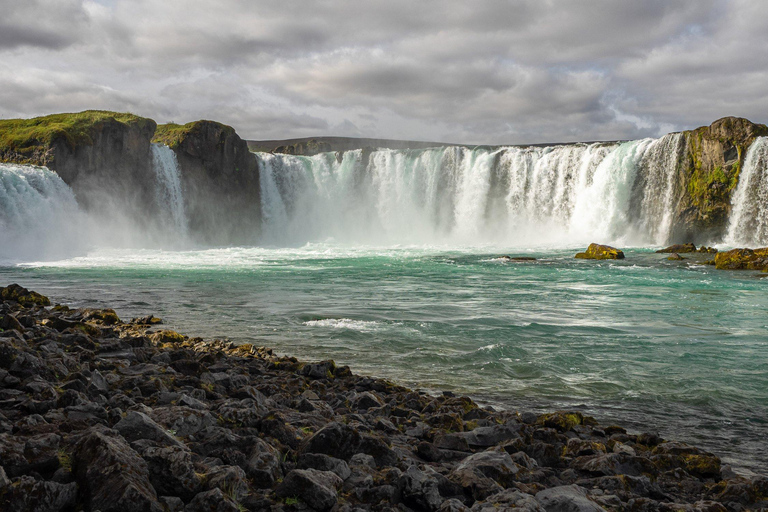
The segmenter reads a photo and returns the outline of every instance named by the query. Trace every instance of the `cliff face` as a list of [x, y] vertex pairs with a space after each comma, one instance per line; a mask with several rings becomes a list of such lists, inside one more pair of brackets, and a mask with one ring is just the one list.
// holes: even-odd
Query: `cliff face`
[[87, 111], [75, 114], [59, 114], [26, 120], [0, 120], [0, 161], [46, 166], [57, 173], [74, 191], [80, 204], [91, 210], [112, 210], [117, 206], [128, 211], [146, 211], [153, 208], [152, 195], [152, 162], [149, 143], [157, 125], [153, 120], [132, 115], [100, 111]]
[[726, 117], [707, 126], [684, 132], [685, 142], [685, 152], [676, 173], [676, 195], [675, 220], [671, 236], [671, 241], [692, 241], [696, 243], [719, 241], [725, 233], [731, 208], [731, 195], [736, 187], [748, 148], [757, 137], [768, 135], [768, 127], [742, 118]]
[[165, 144], [175, 151], [181, 171], [181, 179], [190, 231], [202, 241], [211, 244], [255, 243], [259, 233], [260, 217], [259, 173], [257, 163], [246, 142], [238, 136], [233, 128], [216, 122], [203, 120], [183, 125], [160, 125], [153, 141]]

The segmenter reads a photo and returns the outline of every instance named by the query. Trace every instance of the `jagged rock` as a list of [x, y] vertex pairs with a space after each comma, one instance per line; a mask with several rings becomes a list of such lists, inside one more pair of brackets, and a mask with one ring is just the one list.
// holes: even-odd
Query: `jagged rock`
[[114, 436], [105, 430], [94, 429], [77, 443], [74, 458], [77, 483], [82, 491], [87, 505], [92, 510], [99, 510], [103, 512], [162, 512], [162, 507], [157, 500], [157, 495], [150, 482], [147, 463], [136, 454], [121, 437]]
[[113, 427], [118, 431], [129, 441], [135, 441], [143, 439], [148, 439], [166, 446], [182, 446], [180, 442], [176, 439], [165, 429], [145, 414], [135, 411], [131, 411]]
[[217, 466], [207, 473], [205, 477], [206, 486], [210, 489], [219, 488], [234, 500], [237, 501], [249, 493], [248, 486], [246, 479], [246, 473], [239, 466]]
[[147, 463], [150, 481], [158, 495], [177, 496], [186, 501], [191, 500], [201, 489], [201, 480], [194, 467], [190, 451], [179, 446], [164, 446], [160, 447], [148, 446], [141, 450], [141, 456]]
[[260, 488], [270, 488], [282, 475], [278, 451], [263, 440], [256, 438], [245, 468], [248, 477], [252, 479], [255, 485]]
[[403, 501], [407, 504], [420, 510], [428, 510], [435, 511], [439, 509], [443, 500], [439, 492], [437, 479], [420, 470], [415, 465], [411, 465], [400, 478], [399, 485], [401, 489]]
[[175, 435], [181, 437], [187, 437], [207, 428], [216, 426], [218, 424], [216, 419], [207, 411], [203, 410], [198, 410], [187, 407], [176, 406], [174, 407], [166, 407], [156, 408], [152, 410], [151, 417], [159, 424], [163, 425], [170, 431], [175, 432]]
[[329, 455], [341, 459], [348, 460], [357, 452], [362, 440], [362, 438], [359, 432], [353, 428], [343, 423], [333, 422], [318, 431], [307, 440], [305, 445], [301, 450], [302, 453], [319, 453]]
[[600, 506], [588, 498], [586, 490], [579, 486], [575, 485], [567, 485], [546, 489], [537, 493], [534, 497], [547, 512], [606, 512], [604, 508]]
[[70, 510], [74, 508], [77, 498], [77, 483], [64, 484], [48, 481], [42, 481], [26, 475], [15, 480], [4, 488], [0, 484], [0, 509], [17, 512], [58, 512], [62, 510]]
[[488, 451], [476, 453], [462, 460], [451, 472], [448, 478], [453, 482], [459, 485], [472, 494], [476, 500], [481, 500], [491, 495], [501, 491], [501, 486], [511, 485], [514, 481], [516, 474], [520, 471], [520, 467], [513, 461], [509, 454], [502, 450], [494, 449]]
[[343, 483], [337, 475], [331, 472], [311, 469], [302, 470], [298, 469], [288, 473], [281, 484], [276, 489], [276, 495], [284, 498], [297, 497], [315, 509], [321, 511], [327, 511], [335, 506], [338, 498], [337, 491]]
[[334, 473], [344, 481], [351, 475], [351, 471], [347, 463], [343, 460], [332, 457], [324, 454], [304, 453], [298, 459], [297, 464], [299, 469], [314, 469], [322, 471], [330, 471]]
[[617, 249], [609, 246], [593, 243], [589, 245], [586, 251], [575, 255], [575, 259], [593, 259], [597, 260], [612, 259], [624, 259], [624, 255], [623, 251]]
[[197, 494], [184, 509], [184, 512], [241, 512], [234, 500], [223, 492], [219, 487], [211, 490]]
[[544, 512], [544, 509], [534, 496], [522, 492], [516, 489], [506, 489], [506, 490], [490, 496], [480, 502], [475, 503], [471, 509], [472, 511], [485, 512], [493, 512], [511, 510], [523, 512]]
[[336, 366], [334, 362], [329, 360], [330, 361], [324, 361], [317, 363], [309, 363], [303, 366], [300, 371], [300, 374], [315, 379], [333, 378], [336, 370]]

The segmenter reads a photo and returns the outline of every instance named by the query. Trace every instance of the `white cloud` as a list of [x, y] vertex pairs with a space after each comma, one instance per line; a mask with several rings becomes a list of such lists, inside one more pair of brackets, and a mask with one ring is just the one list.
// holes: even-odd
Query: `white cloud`
[[32, 1], [0, 0], [0, 116], [28, 116], [89, 108], [131, 110], [163, 122], [211, 118], [233, 125], [244, 137], [269, 139], [326, 134], [486, 143], [613, 139], [655, 135], [668, 128], [686, 128], [708, 123], [723, 115], [740, 115], [762, 122], [768, 120], [768, 99], [764, 91], [768, 70], [768, 5], [755, 0], [650, 0], [644, 1], [490, 0], [475, 2], [394, 0], [376, 3], [332, 0], [313, 2], [223, 0], [215, 3], [196, 0], [36, 0]]

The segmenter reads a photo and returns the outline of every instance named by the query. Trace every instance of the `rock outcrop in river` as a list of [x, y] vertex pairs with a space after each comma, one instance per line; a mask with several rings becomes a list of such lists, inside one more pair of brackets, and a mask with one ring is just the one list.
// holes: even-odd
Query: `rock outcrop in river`
[[45, 307], [49, 299], [14, 285], [0, 291], [0, 509], [19, 512], [80, 510], [109, 512], [319, 510], [482, 511], [521, 509], [535, 512], [624, 510], [697, 511], [707, 512], [757, 510], [768, 507], [768, 478], [739, 476], [711, 453], [649, 433], [633, 434], [618, 426], [606, 426], [576, 411], [539, 415], [492, 409], [448, 392], [436, 395], [411, 390], [381, 379], [359, 376], [331, 361], [305, 363], [261, 347], [190, 338], [158, 327], [159, 319], [150, 316], [125, 323], [110, 309], [70, 309], [64, 306]]

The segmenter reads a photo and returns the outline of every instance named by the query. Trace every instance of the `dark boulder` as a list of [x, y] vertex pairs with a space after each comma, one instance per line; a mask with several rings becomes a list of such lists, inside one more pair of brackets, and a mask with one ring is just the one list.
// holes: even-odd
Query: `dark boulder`
[[342, 481], [335, 473], [310, 469], [303, 470], [299, 469], [288, 473], [281, 484], [274, 490], [277, 496], [287, 498], [297, 497], [317, 511], [328, 511], [336, 505], [338, 499], [337, 490], [342, 486]]
[[76, 480], [83, 493], [88, 509], [104, 512], [162, 512], [162, 507], [157, 500], [156, 492], [150, 482], [147, 464], [123, 439], [105, 430], [94, 429], [77, 443], [74, 456], [74, 464]]

